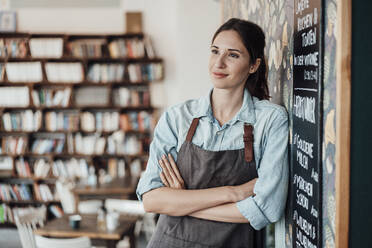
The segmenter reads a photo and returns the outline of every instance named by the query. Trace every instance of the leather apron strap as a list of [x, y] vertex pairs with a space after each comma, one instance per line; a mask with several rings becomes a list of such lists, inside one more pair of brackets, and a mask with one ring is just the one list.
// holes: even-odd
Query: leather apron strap
[[194, 118], [192, 122], [188, 131], [187, 138], [186, 136], [186, 141], [191, 142], [197, 127], [198, 126], [199, 118]]
[[253, 139], [254, 141], [253, 132], [253, 126], [249, 124], [244, 124], [244, 137], [243, 135], [244, 147], [245, 159], [247, 162], [251, 162], [252, 161], [254, 156], [253, 151]]

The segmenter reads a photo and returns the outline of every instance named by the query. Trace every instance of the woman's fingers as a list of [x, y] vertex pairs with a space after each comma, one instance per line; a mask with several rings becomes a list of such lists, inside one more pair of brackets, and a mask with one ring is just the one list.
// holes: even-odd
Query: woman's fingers
[[[182, 177], [180, 181], [178, 178], [175, 171], [174, 171], [172, 166], [168, 159], [167, 160], [167, 156], [163, 155], [161, 160], [159, 162], [163, 169], [164, 173], [164, 175], [170, 186], [168, 186], [172, 188], [183, 189], [184, 187], [184, 183], [182, 179]], [[179, 173], [177, 167], [175, 166], [177, 173]]]
[[183, 185], [184, 185], [184, 182], [182, 177], [179, 172], [178, 168], [171, 154], [168, 154], [168, 157], [172, 168], [174, 173], [176, 176], [179, 182]]
[[160, 177], [162, 181], [165, 186], [170, 187], [170, 186], [166, 178], [165, 177], [163, 172], [161, 172], [160, 175]]
[[[160, 176], [163, 176], [165, 182], [166, 181], [169, 184], [165, 186], [171, 187], [172, 182], [172, 178], [169, 171], [167, 167], [164, 163], [162, 159], [161, 160], [160, 158], [159, 163], [162, 169], [162, 173], [161, 171]], [[162, 180], [163, 182], [163, 179]]]
[[163, 163], [167, 169], [169, 173], [171, 179], [174, 185], [175, 184], [176, 184], [178, 180], [176, 176], [170, 163], [165, 155], [163, 155], [162, 158]]

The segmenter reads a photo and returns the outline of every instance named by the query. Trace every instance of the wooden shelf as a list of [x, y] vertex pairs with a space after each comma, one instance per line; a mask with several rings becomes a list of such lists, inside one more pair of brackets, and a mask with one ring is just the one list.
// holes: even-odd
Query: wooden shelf
[[35, 204], [44, 204], [48, 205], [53, 204], [60, 204], [60, 201], [45, 201], [29, 200], [22, 200], [18, 201], [14, 200], [6, 201], [0, 200], [0, 203], [11, 204], [28, 204], [26, 205]]
[[[12, 134], [16, 135], [29, 134], [27, 135], [34, 134], [35, 132], [39, 133], [58, 134], [58, 133], [69, 134], [81, 133], [82, 134], [93, 134], [98, 133], [104, 136], [114, 134], [112, 133], [123, 130], [119, 129], [118, 130], [110, 131], [97, 131], [99, 130], [93, 131], [73, 130], [74, 131], [66, 130], [49, 131], [45, 130], [27, 131], [10, 131], [0, 130], [0, 134], [4, 133], [12, 135]], [[122, 131], [127, 134], [150, 135], [150, 130], [144, 131], [128, 130], [130, 131]]]
[[137, 111], [152, 111], [155, 109], [154, 108], [150, 106], [134, 107], [123, 107], [111, 105], [104, 105], [100, 106], [100, 105], [95, 106], [91, 105], [89, 106], [69, 106], [65, 107], [57, 106], [51, 107], [53, 106], [47, 107], [38, 107], [34, 106], [20, 107], [13, 107], [1, 106], [0, 109], [9, 110], [24, 110], [28, 109], [35, 110], [92, 110], [96, 109], [111, 110], [122, 112]]
[[32, 57], [28, 56], [28, 57], [19, 58], [13, 57], [3, 58], [5, 57], [0, 57], [0, 62], [38, 62], [36, 61], [45, 62], [80, 62], [95, 63], [93, 62], [102, 63], [161, 63], [163, 62], [161, 58], [144, 58], [146, 57], [138, 58], [129, 58], [121, 57], [123, 58], [101, 57], [81, 57], [65, 56], [60, 58], [56, 58]]
[[[129, 88], [130, 98], [140, 100], [134, 102], [147, 103], [151, 102], [148, 93], [150, 83], [163, 80], [164, 70], [162, 65], [164, 60], [158, 57], [148, 58], [145, 52], [142, 58], [124, 57], [114, 58], [110, 57], [108, 43], [120, 39], [144, 39], [144, 33], [114, 34], [72, 34], [58, 33], [54, 34], [38, 33], [0, 33], [0, 39], [25, 39], [27, 56], [21, 58], [11, 57], [0, 57], [0, 61], [3, 65], [2, 78], [0, 82], [0, 87], [28, 87], [30, 105], [23, 107], [0, 106], [0, 114], [6, 112], [30, 110], [43, 112], [41, 117], [42, 127], [36, 131], [5, 131], [3, 121], [0, 117], [0, 138], [6, 136], [25, 136], [27, 143], [26, 151], [22, 154], [0, 154], [0, 156], [8, 156], [12, 158], [13, 169], [0, 177], [0, 184], [27, 184], [44, 183], [52, 187], [57, 179], [51, 176], [46, 178], [30, 177], [21, 177], [16, 174], [15, 162], [17, 158], [23, 157], [25, 161], [32, 161], [42, 157], [49, 161], [60, 159], [81, 158], [86, 159], [88, 165], [96, 166], [96, 170], [108, 164], [106, 160], [112, 158], [117, 160], [122, 159], [129, 163], [138, 158], [144, 161], [149, 158], [148, 152], [130, 155], [126, 154], [84, 154], [61, 152], [63, 153], [50, 153], [40, 154], [29, 152], [33, 138], [40, 136], [54, 136], [81, 133], [82, 135], [97, 134], [104, 136], [108, 136], [119, 130], [111, 131], [85, 131], [81, 130], [82, 125], [78, 124], [79, 130], [65, 130], [49, 131], [45, 129], [46, 121], [45, 113], [51, 111], [72, 111], [77, 114], [80, 122], [83, 111], [93, 112], [94, 117], [96, 112], [103, 111], [124, 113], [146, 111], [152, 114], [156, 109], [151, 106], [130, 106], [126, 107], [114, 105], [117, 94], [118, 87]], [[40, 62], [41, 72], [36, 79], [43, 79], [38, 82], [10, 82], [5, 68], [7, 62]], [[29, 42], [31, 38], [62, 38], [63, 44], [62, 51], [63, 55], [59, 58], [53, 57], [32, 57]], [[50, 62], [55, 63], [65, 63], [76, 62], [81, 64], [75, 75], [67, 80], [77, 79], [81, 82], [49, 82], [47, 73], [51, 73], [52, 69], [45, 65]], [[89, 56], [85, 57], [72, 56], [71, 42], [88, 39], [103, 39], [103, 45], [98, 45], [100, 57]], [[32, 90], [37, 90], [36, 98], [43, 99], [39, 102], [44, 102], [46, 95], [51, 96], [55, 102], [62, 102], [54, 99], [56, 92], [64, 89], [72, 89], [64, 91], [70, 93], [63, 96], [63, 102], [68, 103], [66, 107], [58, 106], [34, 106], [33, 101], [35, 95]], [[96, 91], [103, 92], [101, 101], [84, 101], [96, 104], [103, 102], [107, 105], [92, 105], [84, 106], [76, 104], [78, 97], [85, 96], [91, 91], [96, 92], [93, 88], [88, 89], [88, 87], [102, 87]], [[60, 201], [49, 201], [45, 202], [36, 200], [20, 201], [0, 201], [0, 204], [5, 203], [12, 207], [17, 206], [23, 207], [28, 205], [53, 204], [60, 204]], [[129, 130], [124, 133], [137, 135], [142, 144], [144, 150], [147, 150], [148, 140], [151, 136], [151, 131]], [[97, 66], [98, 71], [90, 71], [93, 64], [120, 64], [119, 69], [124, 70], [119, 77], [104, 71], [115, 67], [107, 67]], [[94, 82], [89, 79], [105, 79], [103, 78], [119, 79], [119, 81], [101, 82]], [[129, 78], [148, 79], [158, 77], [158, 80], [131, 82]], [[134, 194], [136, 182], [125, 193]], [[21, 77], [16, 73], [14, 77], [8, 70], [10, 78], [31, 78], [29, 77]], [[161, 64], [161, 67], [155, 66], [147, 67], [148, 64]], [[59, 80], [68, 79], [65, 77], [54, 77]], [[121, 185], [117, 191], [121, 194], [123, 189]], [[65, 152], [68, 142], [66, 138], [64, 146]], [[81, 54], [88, 54], [84, 47]], [[62, 64], [58, 70], [64, 72]], [[0, 223], [0, 227], [10, 225]], [[16, 69], [23, 70], [20, 64]], [[96, 93], [97, 97], [101, 97], [100, 93]], [[84, 100], [90, 100], [90, 95]], [[101, 196], [106, 197], [106, 191]], [[56, 75], [49, 75], [49, 79]], [[143, 54], [134, 52], [134, 55]], [[75, 126], [70, 124], [62, 126]], [[107, 101], [102, 101], [105, 96]], [[128, 65], [140, 65], [132, 67]], [[11, 113], [12, 122], [14, 117]], [[131, 175], [130, 170], [127, 175]], [[19, 117], [16, 113], [15, 118]], [[143, 89], [147, 90], [145, 94]], [[130, 41], [127, 45], [131, 45]]]

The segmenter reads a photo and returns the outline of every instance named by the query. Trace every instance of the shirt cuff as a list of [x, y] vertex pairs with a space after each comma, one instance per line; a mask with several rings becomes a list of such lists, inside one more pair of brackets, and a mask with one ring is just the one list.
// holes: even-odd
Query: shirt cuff
[[251, 225], [255, 230], [259, 230], [270, 224], [270, 222], [257, 205], [254, 200], [253, 197], [250, 197], [236, 203], [238, 209], [243, 216], [249, 221]]
[[141, 202], [142, 200], [142, 195], [147, 192], [154, 189], [159, 188], [165, 186], [160, 182], [155, 180], [151, 180], [148, 182], [146, 182], [141, 178], [139, 182], [136, 191], [137, 197]]

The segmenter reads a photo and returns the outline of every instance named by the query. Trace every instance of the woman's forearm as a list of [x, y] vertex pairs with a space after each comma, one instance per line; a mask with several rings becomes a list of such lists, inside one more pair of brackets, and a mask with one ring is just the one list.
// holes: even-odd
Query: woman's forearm
[[221, 205], [201, 210], [195, 212], [190, 214], [190, 216], [202, 219], [204, 219], [222, 222], [239, 223], [249, 223], [249, 221], [241, 214], [236, 205], [236, 203], [229, 203]]
[[244, 199], [254, 194], [253, 191], [256, 179], [252, 180], [239, 186], [226, 186], [204, 189], [191, 190], [168, 188], [170, 187], [163, 187], [155, 189], [143, 194], [143, 204], [146, 212], [150, 212], [175, 216], [181, 216], [188, 215], [197, 211], [229, 203], [233, 203]]
[[143, 204], [146, 212], [150, 212], [175, 216], [181, 216], [188, 215], [199, 210], [237, 201], [242, 196], [239, 196], [234, 188], [230, 186], [223, 186], [225, 187], [220, 187], [205, 189], [190, 190], [180, 189], [175, 189], [167, 187], [163, 187], [152, 190], [143, 195]]

